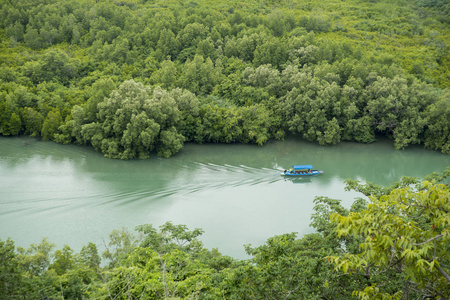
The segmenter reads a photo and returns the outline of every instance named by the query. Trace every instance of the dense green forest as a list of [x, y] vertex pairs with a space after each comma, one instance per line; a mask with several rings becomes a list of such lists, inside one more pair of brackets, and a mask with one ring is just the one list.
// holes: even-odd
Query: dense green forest
[[138, 226], [133, 233], [124, 228], [113, 231], [105, 245], [98, 245], [105, 249], [101, 254], [96, 244], [88, 243], [77, 254], [67, 245], [55, 251], [55, 245], [44, 238], [39, 244], [33, 244], [27, 249], [16, 247], [12, 239], [0, 240], [0, 299], [349, 299], [353, 297], [361, 299], [450, 299], [450, 191], [448, 187], [449, 167], [443, 174], [433, 173], [422, 180], [405, 176], [388, 187], [350, 180], [346, 181], [346, 189], [357, 191], [368, 197], [357, 198], [349, 210], [343, 207], [338, 200], [325, 197], [316, 197], [311, 223], [316, 232], [299, 238], [293, 233], [274, 236], [258, 247], [244, 246], [251, 259], [238, 260], [222, 255], [217, 249], [207, 250], [198, 238], [204, 232], [200, 229], [189, 230], [185, 225], [175, 225], [169, 222], [157, 229], [150, 225]]
[[100, 0], [5, 0], [0, 2], [0, 134], [5, 136], [25, 134], [56, 142], [90, 145], [108, 157], [126, 159], [148, 157], [153, 154], [168, 157], [180, 151], [185, 142], [255, 143], [261, 145], [270, 139], [281, 139], [288, 133], [324, 145], [333, 145], [341, 141], [374, 142], [379, 135], [390, 137], [399, 150], [411, 144], [422, 144], [428, 148], [450, 153], [450, 2], [443, 0], [254, 0], [250, 1]]

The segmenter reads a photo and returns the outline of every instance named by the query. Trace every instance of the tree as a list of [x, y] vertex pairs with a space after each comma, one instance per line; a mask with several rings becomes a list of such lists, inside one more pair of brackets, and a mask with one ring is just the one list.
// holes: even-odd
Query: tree
[[35, 84], [47, 81], [57, 81], [64, 85], [68, 85], [72, 79], [78, 75], [78, 61], [70, 58], [66, 53], [60, 50], [50, 50], [44, 53], [42, 57], [38, 60], [27, 63], [24, 67], [25, 73]]
[[199, 42], [196, 50], [196, 54], [199, 55], [200, 55], [205, 58], [211, 58], [209, 59], [214, 60], [217, 58], [216, 51], [214, 45], [214, 43], [210, 37], [208, 37], [208, 39], [203, 40]]
[[90, 268], [95, 270], [99, 268], [100, 267], [101, 259], [98, 253], [98, 251], [97, 247], [94, 243], [90, 242], [88, 245], [82, 247], [82, 248], [79, 255], [79, 261], [83, 264]]
[[370, 143], [375, 141], [375, 130], [373, 129], [375, 121], [369, 116], [364, 116], [357, 119], [351, 119], [347, 122], [345, 130], [346, 138], [354, 141], [366, 143]]
[[294, 233], [271, 237], [265, 244], [257, 248], [253, 248], [246, 246], [247, 253], [253, 256], [251, 263], [235, 269], [229, 279], [229, 284], [225, 286], [225, 290], [230, 293], [229, 298], [234, 299], [314, 299], [322, 296], [322, 286], [324, 282], [324, 268], [329, 269], [326, 263], [323, 259], [320, 247], [316, 240], [317, 236], [310, 235], [298, 241]]
[[20, 133], [22, 125], [22, 120], [21, 122], [20, 116], [13, 112], [9, 121], [9, 130], [8, 130], [10, 135], [17, 135]]
[[110, 78], [102, 78], [97, 80], [93, 83], [91, 88], [88, 93], [89, 97], [83, 108], [86, 112], [82, 116], [87, 119], [83, 123], [96, 121], [96, 116], [98, 112], [98, 104], [103, 101], [106, 97], [110, 96], [111, 92], [117, 88], [116, 83]]
[[[183, 145], [184, 137], [176, 131], [181, 116], [175, 101], [168, 92], [158, 87], [152, 93], [150, 88], [131, 80], [125, 82], [107, 98], [98, 103], [97, 121], [81, 125], [81, 136], [83, 141], [90, 142], [95, 149], [104, 153], [106, 157], [126, 159], [139, 158], [147, 158], [153, 150], [160, 156], [168, 157], [180, 151]], [[83, 119], [81, 110], [77, 120]]]
[[[360, 242], [359, 246], [360, 252], [355, 254], [347, 253], [343, 256], [329, 256], [336, 269], [345, 273], [364, 276], [368, 279], [384, 273], [403, 277], [402, 286], [390, 292], [395, 297], [402, 295], [408, 299], [413, 294], [418, 294], [423, 297], [442, 298], [449, 298], [450, 273], [449, 265], [450, 225], [450, 192], [446, 185], [425, 181], [419, 186], [394, 189], [388, 194], [378, 197], [370, 197], [370, 202], [366, 209], [359, 212], [351, 213], [347, 216], [334, 213], [329, 217], [336, 225], [336, 231], [339, 236], [355, 236]], [[387, 292], [381, 291], [373, 285], [367, 289], [356, 293], [362, 300], [366, 297], [380, 297]]]
[[40, 136], [41, 134], [42, 128], [44, 121], [44, 119], [41, 114], [34, 109], [29, 107], [25, 107], [22, 111], [22, 116], [25, 129], [23, 133], [28, 134], [33, 137], [36, 136]]
[[175, 59], [179, 51], [179, 46], [178, 39], [176, 39], [175, 34], [169, 29], [164, 28], [161, 32], [159, 40], [156, 47], [156, 57], [161, 61], [168, 59], [168, 57]]
[[54, 269], [57, 274], [61, 275], [69, 271], [74, 267], [75, 261], [73, 255], [73, 251], [68, 245], [64, 245], [63, 249], [55, 251], [53, 263], [49, 267], [50, 269]]
[[264, 64], [270, 64], [278, 68], [280, 68], [286, 61], [288, 56], [287, 49], [283, 47], [284, 41], [282, 41], [278, 38], [271, 38], [267, 40], [262, 44], [257, 46], [254, 52], [254, 58], [253, 63], [258, 66]]
[[44, 121], [42, 127], [42, 136], [43, 140], [53, 140], [58, 132], [58, 129], [62, 122], [62, 118], [59, 109], [53, 108], [47, 115], [47, 116]]
[[15, 247], [14, 243], [10, 238], [5, 241], [0, 240], [0, 297], [3, 299], [11, 299], [16, 297], [20, 288], [22, 279], [21, 272], [20, 264], [16, 253], [15, 252]]
[[205, 59], [199, 55], [195, 55], [192, 61], [188, 59], [185, 64], [181, 75], [179, 79], [179, 86], [192, 92], [195, 94], [200, 94], [202, 95], [211, 93], [215, 85], [219, 82], [221, 73], [220, 75], [221, 70], [219, 68], [215, 68], [214, 64], [210, 58]]
[[241, 119], [242, 136], [239, 140], [242, 142], [246, 143], [250, 142], [255, 143], [261, 146], [272, 136], [273, 132], [270, 130], [274, 122], [270, 112], [262, 105], [253, 105], [255, 106], [245, 107], [240, 109], [239, 112], [241, 115]]
[[383, 132], [392, 133], [394, 130], [403, 119], [405, 114], [406, 107], [409, 103], [409, 99], [407, 81], [403, 78], [397, 76], [393, 79], [378, 77], [374, 83], [366, 87], [362, 95], [367, 106], [368, 115], [374, 119], [378, 131]]
[[175, 225], [171, 222], [167, 222], [161, 226], [159, 232], [151, 224], [141, 225], [136, 227], [136, 231], [142, 234], [143, 236], [140, 246], [143, 247], [148, 247], [160, 254], [168, 253], [175, 249], [187, 252], [198, 252], [202, 247], [202, 243], [196, 238], [205, 232], [199, 228], [189, 231], [186, 225]]
[[168, 158], [179, 152], [183, 147], [185, 139], [183, 135], [177, 132], [177, 130], [174, 126], [166, 130], [161, 131], [160, 136], [160, 142], [158, 148], [157, 155], [163, 157]]
[[261, 65], [255, 69], [248, 67], [243, 71], [242, 75], [243, 79], [243, 83], [256, 87], [262, 88], [262, 87], [272, 95], [280, 95], [281, 85], [280, 72], [272, 67], [269, 63], [268, 65]]
[[6, 136], [11, 135], [18, 135], [21, 130], [22, 122], [20, 117], [14, 104], [9, 101], [8, 102], [0, 102], [0, 133]]
[[52, 270], [48, 270], [52, 261], [54, 244], [47, 241], [44, 237], [39, 244], [31, 244], [29, 248], [25, 249], [20, 247], [18, 249], [18, 258], [20, 265], [21, 275], [23, 280], [23, 284], [17, 292], [22, 298], [52, 298], [60, 296], [55, 287], [56, 287], [57, 274]]
[[188, 91], [177, 88], [171, 91], [171, 95], [174, 99], [180, 112], [180, 119], [179, 132], [185, 137], [186, 141], [194, 141], [197, 135], [199, 128], [201, 128], [201, 120], [199, 116], [200, 112], [200, 103], [197, 97], [192, 93]]
[[426, 111], [429, 121], [428, 125], [425, 131], [425, 147], [433, 149], [440, 150], [444, 153], [449, 154], [450, 152], [450, 93], [446, 92], [437, 99], [437, 101], [429, 106]]
[[30, 27], [32, 26], [27, 26], [26, 32], [24, 35], [24, 39], [27, 46], [33, 49], [39, 49], [42, 45], [42, 40], [39, 34], [37, 29]]
[[20, 255], [21, 262], [23, 266], [30, 276], [38, 276], [44, 274], [48, 269], [51, 263], [52, 257], [52, 251], [55, 246], [55, 244], [48, 242], [47, 238], [43, 238], [40, 244], [31, 244], [28, 249], [19, 248], [18, 250]]
[[141, 297], [145, 299], [158, 299], [191, 298], [200, 297], [205, 294], [208, 299], [218, 298], [220, 294], [218, 288], [212, 285], [212, 275], [214, 271], [206, 264], [212, 260], [208, 250], [204, 249], [202, 243], [196, 238], [204, 232], [200, 229], [195, 229], [191, 231], [184, 225], [177, 225], [167, 222], [157, 230], [150, 224], [135, 227], [140, 234], [139, 240], [133, 240], [140, 244], [131, 243], [130, 234], [123, 234], [124, 231], [111, 235], [112, 239], [109, 245], [115, 247], [119, 251], [115, 257], [121, 257], [121, 260], [117, 260], [108, 273], [108, 278], [104, 285], [104, 290], [100, 291], [100, 295], [115, 297], [126, 297], [130, 298]]
[[104, 258], [109, 260], [109, 267], [112, 268], [120, 265], [126, 258], [129, 253], [138, 245], [139, 239], [138, 237], [131, 233], [125, 228], [121, 228], [112, 231], [109, 237], [110, 239], [106, 248], [102, 255]]
[[151, 75], [151, 82], [158, 84], [162, 87], [166, 89], [174, 88], [176, 86], [177, 82], [177, 77], [178, 73], [176, 65], [173, 61], [169, 60], [165, 60], [161, 63], [161, 67]]
[[312, 141], [317, 141], [322, 145], [333, 145], [339, 142], [341, 138], [341, 128], [337, 118], [343, 118], [346, 109], [342, 110], [339, 102], [341, 91], [340, 87], [335, 82], [329, 83], [324, 80], [320, 80], [316, 78], [312, 78], [305, 74], [292, 90], [285, 95], [282, 100], [284, 105], [281, 108], [289, 130], [295, 133], [300, 133], [306, 139]]

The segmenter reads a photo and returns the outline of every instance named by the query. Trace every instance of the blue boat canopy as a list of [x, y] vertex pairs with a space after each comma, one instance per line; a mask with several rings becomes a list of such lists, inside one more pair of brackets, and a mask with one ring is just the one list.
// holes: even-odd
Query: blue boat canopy
[[313, 166], [311, 165], [294, 165], [292, 166], [294, 170], [312, 169], [313, 169]]

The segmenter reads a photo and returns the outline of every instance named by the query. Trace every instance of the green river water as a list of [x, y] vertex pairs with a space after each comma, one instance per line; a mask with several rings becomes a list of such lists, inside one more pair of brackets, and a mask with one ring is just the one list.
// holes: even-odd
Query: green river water
[[[179, 154], [169, 159], [155, 157], [145, 160], [120, 161], [105, 158], [91, 148], [45, 142], [27, 137], [0, 137], [0, 239], [12, 238], [18, 246], [28, 247], [32, 243], [39, 243], [44, 236], [56, 244], [59, 250], [65, 243], [77, 252], [89, 242], [95, 242], [102, 253], [111, 230], [124, 227], [132, 231], [136, 225], [153, 224], [156, 228], [167, 221], [187, 225], [190, 229], [201, 228], [206, 232], [200, 237], [207, 248], [218, 248], [221, 253], [238, 258], [246, 258], [243, 244], [262, 245], [270, 236], [297, 231], [300, 235], [314, 231], [309, 226], [315, 196], [326, 196], [343, 200], [344, 206], [349, 207], [358, 193], [344, 191], [344, 179], [350, 178], [387, 185], [404, 175], [422, 177], [434, 171], [442, 172], [450, 163], [450, 156], [414, 146], [402, 151], [395, 151], [391, 141], [382, 141], [372, 144], [343, 143], [332, 147], [323, 147], [291, 137], [283, 141], [272, 141], [261, 147], [252, 145], [187, 144]], [[284, 179], [279, 173], [294, 164], [311, 164], [325, 173], [310, 179]]]

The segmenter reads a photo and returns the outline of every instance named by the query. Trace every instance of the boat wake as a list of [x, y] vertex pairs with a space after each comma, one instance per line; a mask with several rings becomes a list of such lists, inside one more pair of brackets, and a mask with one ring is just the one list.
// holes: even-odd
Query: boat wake
[[56, 185], [46, 185], [29, 192], [17, 190], [5, 200], [0, 202], [0, 216], [19, 214], [52, 214], [56, 212], [87, 209], [104, 208], [111, 206], [121, 206], [138, 205], [143, 203], [167, 200], [175, 197], [182, 198], [197, 198], [196, 194], [210, 191], [219, 192], [223, 189], [249, 187], [272, 184], [279, 182], [284, 179], [279, 175], [280, 170], [268, 168], [257, 168], [244, 165], [232, 165], [226, 164], [222, 165], [209, 163], [184, 163], [178, 166], [172, 166], [171, 172], [138, 172], [127, 175], [119, 172], [103, 173], [92, 173], [90, 179], [63, 188]]

